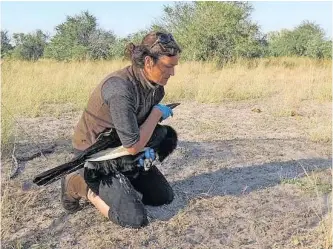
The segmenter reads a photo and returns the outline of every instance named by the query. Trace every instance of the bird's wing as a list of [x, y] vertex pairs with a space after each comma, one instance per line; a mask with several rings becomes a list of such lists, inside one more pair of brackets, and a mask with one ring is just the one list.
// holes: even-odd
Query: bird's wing
[[[90, 156], [85, 160], [87, 161], [102, 161], [114, 159], [124, 156], [129, 155], [131, 155], [125, 147], [121, 146], [114, 148], [110, 148], [96, 153]], [[145, 149], [144, 147], [140, 152], [144, 151]]]

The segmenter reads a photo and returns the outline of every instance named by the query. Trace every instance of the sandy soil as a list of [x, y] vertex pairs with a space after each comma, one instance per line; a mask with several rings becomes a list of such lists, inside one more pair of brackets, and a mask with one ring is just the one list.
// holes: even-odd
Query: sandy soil
[[[140, 230], [120, 227], [106, 220], [90, 205], [72, 215], [66, 214], [60, 203], [60, 181], [45, 187], [37, 187], [31, 183], [33, 176], [47, 169], [63, 163], [72, 157], [70, 138], [73, 127], [81, 113], [73, 112], [70, 106], [64, 106], [64, 112], [56, 117], [42, 117], [27, 119], [20, 119], [20, 123], [29, 134], [25, 134], [19, 127], [16, 155], [21, 156], [39, 151], [33, 141], [38, 141], [40, 147], [54, 147], [53, 153], [20, 164], [21, 169], [17, 177], [11, 180], [6, 179], [12, 166], [8, 158], [3, 158], [2, 165], [2, 237], [1, 242], [3, 248], [259, 248], [320, 248], [323, 238], [318, 229], [330, 210], [331, 194], [327, 191], [308, 191], [296, 180], [314, 172], [320, 176], [321, 185], [330, 187], [331, 171], [331, 143], [312, 143], [307, 136], [309, 129], [306, 124], [313, 111], [321, 112], [325, 115], [330, 115], [331, 105], [312, 106], [304, 109], [301, 116], [279, 117], [270, 114], [265, 104], [243, 102], [220, 105], [189, 103], [184, 103], [176, 109], [174, 117], [164, 122], [174, 127], [178, 131], [180, 140], [177, 150], [159, 167], [171, 184], [175, 192], [175, 199], [171, 204], [160, 207], [147, 207], [151, 223]], [[260, 108], [261, 112], [256, 112], [254, 108]]]

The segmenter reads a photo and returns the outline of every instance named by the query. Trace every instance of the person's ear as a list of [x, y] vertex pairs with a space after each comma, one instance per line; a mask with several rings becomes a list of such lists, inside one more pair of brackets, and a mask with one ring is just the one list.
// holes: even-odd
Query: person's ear
[[153, 66], [153, 60], [150, 56], [146, 56], [145, 59], [145, 65], [147, 68], [147, 69], [151, 70]]

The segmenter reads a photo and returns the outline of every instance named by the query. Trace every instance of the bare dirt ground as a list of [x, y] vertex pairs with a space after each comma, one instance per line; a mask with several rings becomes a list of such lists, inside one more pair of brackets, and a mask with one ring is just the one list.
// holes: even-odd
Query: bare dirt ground
[[[151, 222], [146, 228], [138, 229], [122, 228], [105, 219], [90, 205], [72, 215], [66, 214], [60, 203], [60, 181], [45, 187], [37, 187], [30, 182], [36, 174], [65, 162], [72, 157], [70, 138], [74, 125], [80, 116], [80, 112], [73, 112], [70, 106], [64, 106], [63, 112], [56, 117], [42, 117], [27, 119], [20, 119], [20, 125], [30, 134], [24, 134], [19, 127], [17, 133], [20, 138], [17, 142], [16, 155], [30, 154], [37, 150], [31, 140], [39, 141], [41, 147], [54, 147], [53, 153], [25, 162], [20, 162], [21, 170], [16, 178], [8, 180], [8, 172], [12, 165], [9, 159], [3, 158], [2, 165], [2, 248], [192, 248], [325, 248], [324, 241], [328, 239], [321, 227], [322, 222], [326, 220], [331, 207], [331, 143], [312, 143], [308, 138], [308, 114], [315, 112], [327, 116], [331, 115], [331, 105], [312, 105], [302, 110], [300, 116], [278, 117], [267, 111], [267, 104], [241, 102], [220, 105], [191, 103], [182, 103], [175, 111], [174, 118], [165, 121], [179, 132], [179, 145], [176, 151], [159, 167], [174, 188], [175, 198], [171, 204], [160, 207], [147, 207]], [[315, 188], [306, 187], [316, 179]], [[259, 107], [261, 112], [252, 110]]]

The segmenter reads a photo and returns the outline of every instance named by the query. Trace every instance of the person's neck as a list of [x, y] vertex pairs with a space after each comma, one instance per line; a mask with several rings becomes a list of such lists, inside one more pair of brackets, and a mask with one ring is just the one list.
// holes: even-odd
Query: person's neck
[[147, 83], [148, 82], [155, 88], [159, 86], [159, 84], [155, 82], [150, 79], [149, 75], [143, 67], [142, 72], [143, 77], [146, 79]]
[[145, 69], [144, 67], [142, 70], [143, 77], [148, 81], [151, 83], [155, 83], [150, 79], [149, 75]]

